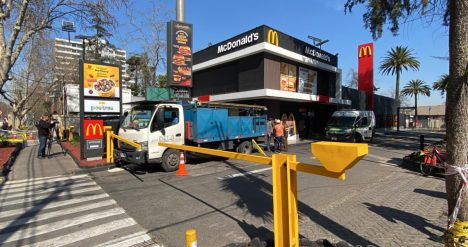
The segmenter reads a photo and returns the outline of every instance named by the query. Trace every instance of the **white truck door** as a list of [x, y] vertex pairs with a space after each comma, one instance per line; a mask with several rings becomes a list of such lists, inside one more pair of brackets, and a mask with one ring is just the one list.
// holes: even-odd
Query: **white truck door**
[[157, 109], [153, 118], [150, 130], [148, 148], [148, 153], [149, 159], [161, 158], [163, 154], [166, 149], [166, 147], [159, 146], [159, 142], [165, 142], [179, 144], [184, 144], [184, 123], [183, 110], [182, 106], [174, 104], [160, 104]]

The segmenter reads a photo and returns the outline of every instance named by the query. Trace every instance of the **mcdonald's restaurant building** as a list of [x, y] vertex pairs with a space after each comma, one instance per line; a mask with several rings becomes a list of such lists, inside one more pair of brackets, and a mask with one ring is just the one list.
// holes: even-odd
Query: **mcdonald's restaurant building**
[[264, 25], [258, 27], [229, 39], [210, 46], [193, 54], [193, 81], [192, 96], [211, 101], [262, 105], [268, 107], [268, 117], [286, 120], [294, 122], [296, 134], [302, 138], [306, 138], [322, 132], [330, 115], [337, 109], [351, 107], [351, 101], [342, 99], [341, 71], [338, 67], [338, 57], [307, 43]]

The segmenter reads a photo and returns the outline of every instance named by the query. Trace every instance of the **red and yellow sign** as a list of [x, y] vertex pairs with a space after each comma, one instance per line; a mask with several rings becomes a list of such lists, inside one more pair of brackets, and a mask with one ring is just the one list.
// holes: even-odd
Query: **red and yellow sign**
[[373, 92], [374, 88], [373, 79], [373, 58], [374, 52], [373, 43], [363, 44], [358, 46], [358, 90], [366, 92], [368, 97], [368, 110], [373, 110]]
[[84, 92], [84, 96], [93, 97], [120, 97], [120, 84], [119, 86], [120, 76], [119, 72], [120, 68], [117, 66], [104, 65], [98, 64], [84, 63], [83, 68]]
[[84, 122], [83, 126], [84, 134], [84, 140], [101, 139], [103, 138], [104, 132], [104, 125], [103, 120], [89, 120], [85, 119]]

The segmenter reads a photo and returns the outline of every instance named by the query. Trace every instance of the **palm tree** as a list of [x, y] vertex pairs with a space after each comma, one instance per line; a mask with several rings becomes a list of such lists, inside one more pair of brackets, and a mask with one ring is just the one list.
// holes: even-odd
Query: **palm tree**
[[379, 68], [381, 73], [387, 75], [391, 74], [392, 75], [396, 74], [395, 104], [394, 107], [396, 111], [400, 104], [400, 100], [399, 96], [400, 90], [400, 76], [403, 69], [407, 70], [410, 68], [416, 71], [420, 68], [420, 63], [417, 58], [413, 56], [412, 51], [407, 47], [397, 46], [391, 49], [381, 63]]
[[405, 84], [405, 86], [402, 91], [401, 90], [402, 95], [409, 96], [414, 96], [415, 104], [415, 126], [417, 126], [417, 116], [418, 118], [417, 109], [417, 96], [420, 94], [427, 96], [430, 96], [430, 92], [431, 90], [429, 86], [425, 84], [425, 82], [421, 80], [417, 79], [418, 80], [410, 80], [406, 86]]
[[447, 74], [443, 74], [438, 80], [434, 82], [432, 88], [435, 90], [439, 90], [441, 91], [441, 95], [444, 95], [445, 91], [446, 90], [449, 79], [449, 75]]

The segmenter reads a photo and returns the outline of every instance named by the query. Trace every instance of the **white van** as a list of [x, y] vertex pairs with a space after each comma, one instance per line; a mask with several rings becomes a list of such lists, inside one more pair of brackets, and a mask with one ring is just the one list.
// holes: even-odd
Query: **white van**
[[358, 142], [365, 141], [372, 142], [375, 132], [375, 116], [373, 111], [344, 110], [340, 110], [334, 112], [331, 117], [327, 124], [325, 132], [325, 136], [327, 140], [336, 141], [343, 141]]

